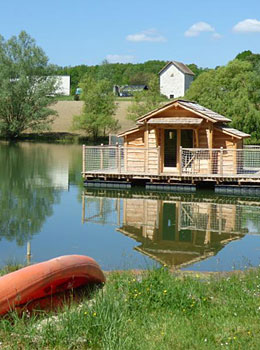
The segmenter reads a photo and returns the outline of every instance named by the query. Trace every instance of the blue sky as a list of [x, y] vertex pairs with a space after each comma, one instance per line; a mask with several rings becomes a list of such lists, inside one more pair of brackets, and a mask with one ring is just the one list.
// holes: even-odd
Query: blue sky
[[90, 65], [99, 64], [106, 58], [110, 62], [129, 62], [136, 63], [154, 59], [165, 60], [175, 60], [187, 63], [194, 63], [202, 67], [212, 67], [225, 64], [243, 50], [250, 50], [256, 53], [260, 53], [260, 0], [220, 0], [216, 1], [208, 0], [187, 0], [182, 2], [173, 0], [79, 0], [74, 1], [60, 0], [16, 0], [8, 1], [0, 0], [0, 34], [6, 39], [24, 30], [34, 38], [38, 45], [42, 47], [52, 63], [62, 66], [84, 64]]

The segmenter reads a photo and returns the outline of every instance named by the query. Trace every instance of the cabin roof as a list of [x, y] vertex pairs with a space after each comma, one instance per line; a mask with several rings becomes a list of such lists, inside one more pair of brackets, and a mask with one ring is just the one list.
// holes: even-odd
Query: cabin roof
[[166, 118], [164, 117], [162, 118], [152, 118], [148, 120], [147, 124], [152, 125], [157, 124], [183, 125], [188, 125], [186, 124], [193, 125], [199, 125], [202, 123], [203, 119], [201, 118], [180, 118], [170, 117]]
[[[231, 122], [231, 119], [227, 118], [226, 117], [211, 110], [200, 105], [195, 102], [193, 102], [181, 99], [176, 99], [178, 100], [171, 101], [156, 109], [138, 118], [136, 122], [137, 126], [120, 133], [118, 136], [121, 137], [139, 131], [144, 125], [145, 121], [147, 121], [147, 124], [153, 125], [158, 124], [170, 124], [174, 125], [181, 124], [200, 125], [202, 119], [206, 119], [217, 125], [215, 127], [220, 131], [226, 134], [240, 139], [250, 137], [250, 135], [236, 129], [221, 124], [224, 123]], [[190, 117], [192, 118], [184, 117], [183, 118], [177, 117], [161, 117], [157, 116], [160, 112], [169, 110], [173, 105], [179, 106], [194, 113], [196, 115], [203, 118]]]
[[211, 110], [207, 108], [202, 106], [195, 102], [179, 99], [177, 99], [177, 100], [169, 102], [166, 104], [154, 110], [153, 110], [142, 116], [137, 119], [137, 124], [140, 124], [147, 119], [158, 114], [158, 113], [171, 108], [174, 104], [178, 104], [185, 109], [189, 110], [204, 118], [209, 120], [214, 123], [221, 122], [231, 122], [231, 119], [228, 118]]
[[181, 100], [180, 103], [181, 106], [184, 106], [195, 111], [195, 112], [200, 113], [211, 119], [212, 119], [217, 122], [231, 122], [231, 119], [228, 118], [205, 107], [202, 106], [195, 102], [185, 101]]
[[148, 86], [143, 84], [141, 85], [126, 85], [121, 88], [122, 91], [129, 90], [141, 90], [149, 88], [148, 87]]
[[230, 136], [234, 136], [240, 138], [246, 138], [252, 136], [248, 134], [236, 129], [226, 126], [217, 126], [217, 130], [218, 129], [224, 133], [230, 135]]
[[159, 71], [159, 75], [165, 71], [169, 66], [173, 64], [173, 65], [179, 69], [182, 73], [191, 75], [195, 75], [190, 69], [190, 68], [183, 63], [175, 61], [170, 61]]
[[117, 136], [120, 137], [136, 132], [142, 129], [141, 128], [140, 126], [136, 126], [136, 127], [131, 128], [127, 130], [123, 131], [120, 133], [119, 132]]

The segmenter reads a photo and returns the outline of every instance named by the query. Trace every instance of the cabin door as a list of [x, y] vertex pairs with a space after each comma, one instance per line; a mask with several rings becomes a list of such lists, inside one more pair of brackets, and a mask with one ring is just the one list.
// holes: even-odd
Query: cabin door
[[180, 129], [178, 133], [176, 129], [164, 129], [164, 149], [163, 153], [164, 161], [164, 171], [169, 172], [176, 172], [179, 166], [178, 161], [179, 163], [179, 156], [178, 154], [180, 145], [184, 148], [193, 148], [193, 130], [189, 129]]
[[164, 168], [168, 168], [165, 170], [170, 170], [170, 168], [176, 168], [177, 162], [177, 130], [173, 129], [165, 129], [164, 132]]

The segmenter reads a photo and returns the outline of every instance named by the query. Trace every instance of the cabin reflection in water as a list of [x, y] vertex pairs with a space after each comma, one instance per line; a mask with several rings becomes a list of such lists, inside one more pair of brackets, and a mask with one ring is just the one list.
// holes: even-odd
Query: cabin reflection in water
[[[134, 248], [138, 251], [173, 269], [183, 267], [217, 254], [225, 245], [231, 241], [242, 238], [248, 231], [243, 225], [243, 207], [235, 204], [229, 204], [201, 202], [174, 201], [142, 198], [125, 198], [121, 199], [101, 198], [95, 198], [101, 203], [99, 214], [90, 215], [86, 219], [87, 209], [87, 201], [92, 199], [85, 195], [83, 209], [84, 221], [92, 221], [106, 223], [100, 218], [104, 217], [105, 211], [102, 206], [109, 207], [105, 202], [110, 201], [110, 213], [113, 206], [114, 214], [114, 224], [118, 226], [118, 231], [142, 244]], [[106, 219], [111, 223], [111, 217]]]
[[123, 222], [119, 229], [119, 231], [133, 238], [142, 244], [135, 248], [141, 252], [172, 268], [182, 267], [204, 259], [214, 255], [223, 248], [225, 244], [233, 240], [241, 238], [244, 234], [246, 230], [242, 229], [241, 222], [240, 207], [235, 205], [206, 203], [169, 202], [167, 201], [140, 199], [124, 199], [123, 206]]

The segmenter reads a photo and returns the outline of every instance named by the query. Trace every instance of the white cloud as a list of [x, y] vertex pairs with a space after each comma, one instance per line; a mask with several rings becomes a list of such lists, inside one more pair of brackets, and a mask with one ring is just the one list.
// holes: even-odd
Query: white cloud
[[134, 61], [134, 56], [130, 55], [124, 55], [112, 54], [108, 54], [106, 57], [107, 61], [110, 63], [129, 63]]
[[250, 32], [260, 32], [260, 21], [259, 21], [255, 19], [246, 19], [244, 20], [239, 22], [234, 26], [232, 30], [235, 32], [249, 33]]
[[216, 29], [209, 24], [210, 23], [202, 22], [202, 21], [194, 24], [186, 31], [185, 31], [184, 35], [187, 37], [195, 37], [199, 36], [202, 32], [208, 32], [212, 33], [212, 37], [215, 39], [220, 39], [221, 37], [221, 35], [214, 30]]
[[215, 39], [220, 39], [222, 36], [218, 33], [216, 32], [212, 34], [212, 37]]
[[168, 40], [158, 32], [156, 29], [149, 29], [151, 30], [146, 30], [139, 33], [127, 35], [126, 40], [134, 42], [164, 42]]

